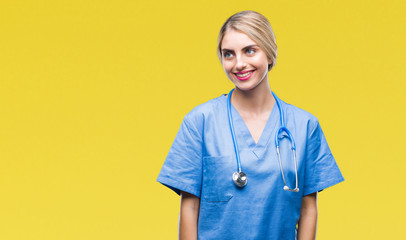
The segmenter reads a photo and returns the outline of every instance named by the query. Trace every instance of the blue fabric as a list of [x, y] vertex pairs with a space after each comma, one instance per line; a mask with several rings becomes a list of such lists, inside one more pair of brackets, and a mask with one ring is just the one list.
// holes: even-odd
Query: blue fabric
[[[284, 185], [277, 156], [274, 139], [275, 133], [280, 126], [279, 109], [275, 104], [261, 136], [256, 144], [243, 120], [237, 110], [232, 106], [232, 113], [237, 141], [240, 152], [242, 170], [248, 175], [248, 184], [242, 189], [235, 186], [232, 180], [232, 174], [237, 170], [237, 166], [232, 138], [229, 126], [227, 112], [227, 98], [225, 94], [196, 107], [185, 116], [157, 179], [157, 181], [172, 189], [178, 194], [182, 191], [188, 192], [200, 198], [200, 210], [198, 222], [198, 239], [262, 239], [267, 240], [296, 239], [297, 231], [296, 226], [300, 215], [302, 196], [322, 190], [343, 181], [343, 177], [330, 150], [317, 118], [305, 111], [294, 106], [281, 101], [285, 116], [286, 126], [292, 134], [296, 143], [296, 155], [298, 163], [299, 192], [292, 192], [283, 190]], [[293, 159], [289, 141], [286, 137], [286, 133], [280, 133], [281, 158], [287, 183], [292, 189], [295, 185], [295, 175]]]

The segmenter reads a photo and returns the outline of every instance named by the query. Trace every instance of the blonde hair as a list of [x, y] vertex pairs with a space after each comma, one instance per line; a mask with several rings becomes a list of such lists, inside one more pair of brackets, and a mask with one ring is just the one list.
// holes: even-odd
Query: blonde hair
[[271, 26], [268, 20], [261, 14], [257, 12], [253, 11], [243, 11], [235, 14], [228, 18], [222, 26], [220, 30], [218, 38], [217, 53], [220, 62], [222, 62], [222, 58], [221, 45], [223, 38], [228, 29], [232, 29], [236, 31], [239, 31], [245, 34], [258, 44], [261, 49], [264, 50], [268, 58], [272, 60], [272, 64], [268, 64], [268, 71], [270, 71], [276, 63], [277, 53], [277, 47], [275, 37]]

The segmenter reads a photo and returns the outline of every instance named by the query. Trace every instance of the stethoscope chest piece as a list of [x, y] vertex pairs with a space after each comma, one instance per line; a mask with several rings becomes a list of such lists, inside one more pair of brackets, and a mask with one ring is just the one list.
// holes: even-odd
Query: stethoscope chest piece
[[243, 172], [234, 172], [233, 177], [232, 177], [235, 184], [237, 186], [241, 188], [243, 188], [247, 183], [247, 175]]

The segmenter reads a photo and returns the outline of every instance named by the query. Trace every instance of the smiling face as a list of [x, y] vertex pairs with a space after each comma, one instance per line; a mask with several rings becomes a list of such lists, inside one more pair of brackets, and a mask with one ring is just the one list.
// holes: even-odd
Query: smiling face
[[224, 70], [227, 76], [240, 90], [247, 91], [255, 88], [262, 82], [268, 80], [268, 65], [273, 62], [267, 57], [265, 52], [259, 47], [257, 43], [250, 38], [245, 34], [241, 32], [230, 29], [226, 31], [226, 32], [221, 43], [222, 63]]

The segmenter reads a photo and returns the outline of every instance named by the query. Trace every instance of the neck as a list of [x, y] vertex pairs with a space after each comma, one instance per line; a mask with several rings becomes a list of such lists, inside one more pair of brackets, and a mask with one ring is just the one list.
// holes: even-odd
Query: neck
[[271, 111], [275, 103], [275, 100], [272, 94], [271, 89], [269, 85], [269, 81], [265, 78], [258, 86], [252, 89], [246, 91], [240, 89], [236, 87], [231, 97], [231, 101], [236, 108], [243, 112], [245, 112], [250, 115], [256, 116], [261, 114], [268, 113]]

